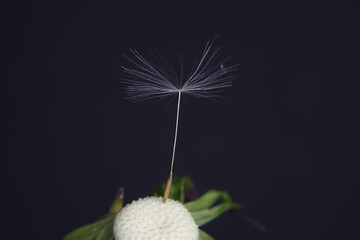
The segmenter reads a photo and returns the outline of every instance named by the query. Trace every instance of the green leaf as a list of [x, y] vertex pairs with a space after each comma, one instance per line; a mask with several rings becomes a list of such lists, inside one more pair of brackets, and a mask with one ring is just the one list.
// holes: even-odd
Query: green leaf
[[[170, 199], [173, 199], [181, 202], [184, 203], [185, 199], [185, 191], [193, 188], [194, 187], [192, 182], [190, 178], [186, 177], [180, 177], [182, 178], [174, 177], [173, 180], [169, 196]], [[155, 196], [163, 196], [165, 188], [166, 183], [162, 183], [161, 186], [156, 189], [154, 193]]]
[[100, 232], [96, 239], [97, 240], [110, 240], [113, 236], [113, 222], [109, 222], [111, 223], [106, 224], [106, 226], [104, 226], [104, 227]]
[[199, 240], [215, 240], [215, 239], [205, 232], [199, 229]]
[[213, 220], [225, 212], [233, 208], [238, 208], [239, 206], [238, 204], [231, 202], [225, 202], [213, 208], [203, 210], [201, 211], [191, 212], [193, 218], [198, 226], [201, 226]]
[[212, 190], [210, 190], [204, 194], [198, 199], [194, 201], [188, 202], [184, 204], [187, 209], [191, 212], [203, 210], [208, 208], [212, 206], [216, 201], [220, 199], [224, 201], [225, 202], [231, 202], [231, 199], [228, 193], [224, 191]]
[[111, 230], [115, 215], [112, 215], [107, 217], [90, 224], [81, 227], [71, 232], [62, 239], [65, 240], [91, 240], [95, 239], [108, 224], [111, 224]]

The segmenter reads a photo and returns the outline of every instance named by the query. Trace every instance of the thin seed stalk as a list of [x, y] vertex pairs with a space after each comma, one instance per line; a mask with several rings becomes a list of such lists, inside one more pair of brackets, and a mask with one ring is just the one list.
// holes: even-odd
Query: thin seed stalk
[[169, 196], [171, 188], [173, 175], [173, 171], [174, 161], [176, 149], [177, 139], [178, 131], [179, 115], [180, 111], [181, 93], [182, 92], [181, 89], [178, 92], [178, 97], [177, 112], [175, 129], [175, 133], [174, 140], [172, 156], [171, 163], [170, 173], [165, 189], [163, 197], [163, 203], [165, 203]]

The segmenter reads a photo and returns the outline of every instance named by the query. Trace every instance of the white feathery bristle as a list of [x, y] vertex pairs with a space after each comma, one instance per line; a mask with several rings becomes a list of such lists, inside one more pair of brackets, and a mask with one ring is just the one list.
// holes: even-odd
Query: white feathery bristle
[[156, 64], [152, 63], [144, 58], [140, 53], [135, 50], [131, 50], [132, 57], [125, 56], [134, 66], [130, 68], [122, 66], [124, 73], [124, 83], [128, 85], [127, 88], [128, 98], [135, 101], [139, 101], [153, 98], [164, 97], [178, 93], [180, 91], [183, 93], [192, 95], [198, 97], [219, 97], [219, 92], [226, 88], [231, 87], [233, 81], [236, 75], [234, 73], [238, 65], [223, 66], [230, 61], [230, 57], [222, 60], [217, 60], [222, 47], [217, 47], [213, 48], [213, 41], [209, 41], [206, 45], [204, 50], [200, 59], [196, 64], [194, 69], [186, 79], [178, 79], [174, 70], [164, 58], [160, 57], [160, 61]]
[[199, 234], [199, 229], [190, 213], [180, 202], [170, 199], [168, 199], [164, 204], [162, 197], [148, 197], [138, 200], [126, 205], [117, 215], [114, 222], [114, 235], [116, 240], [153, 240], [157, 239], [166, 240], [198, 240]]

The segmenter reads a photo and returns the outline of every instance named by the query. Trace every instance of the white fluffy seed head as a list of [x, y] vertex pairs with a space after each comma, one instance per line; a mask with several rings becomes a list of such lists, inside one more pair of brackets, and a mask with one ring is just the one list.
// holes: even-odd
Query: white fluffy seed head
[[147, 197], [133, 202], [125, 206], [116, 216], [114, 224], [114, 234], [116, 240], [198, 240], [199, 234], [198, 226], [196, 224], [189, 211], [179, 202], [168, 198], [164, 204], [162, 197]]

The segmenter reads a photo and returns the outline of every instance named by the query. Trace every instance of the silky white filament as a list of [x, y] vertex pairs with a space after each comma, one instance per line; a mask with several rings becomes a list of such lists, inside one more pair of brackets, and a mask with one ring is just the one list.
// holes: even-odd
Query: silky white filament
[[161, 57], [157, 63], [151, 63], [143, 57], [140, 53], [135, 50], [131, 50], [132, 57], [124, 56], [133, 64], [133, 68], [122, 66], [123, 71], [125, 72], [123, 81], [127, 86], [128, 99], [135, 101], [139, 101], [154, 98], [160, 98], [176, 94], [180, 91], [185, 94], [189, 94], [198, 97], [219, 97], [219, 92], [226, 88], [231, 87], [233, 81], [236, 75], [233, 73], [237, 70], [237, 65], [231, 65], [227, 67], [224, 65], [229, 62], [231, 58], [226, 58], [222, 60], [217, 60], [222, 47], [215, 47], [213, 50], [213, 41], [209, 41], [206, 45], [201, 57], [195, 68], [186, 79], [178, 79], [174, 69], [170, 66], [166, 60]]
[[[174, 141], [170, 172], [169, 182], [172, 178], [177, 138], [180, 107], [180, 102], [182, 94], [188, 94], [197, 97], [203, 97], [208, 98], [219, 97], [219, 93], [224, 89], [230, 87], [236, 75], [237, 65], [223, 66], [230, 61], [230, 57], [222, 60], [217, 60], [222, 47], [217, 47], [213, 48], [213, 41], [208, 41], [205, 47], [200, 59], [196, 64], [194, 69], [186, 79], [179, 79], [175, 71], [165, 59], [160, 56], [158, 62], [151, 63], [143, 57], [140, 53], [135, 50], [131, 50], [132, 57], [124, 56], [133, 64], [132, 68], [122, 66], [123, 71], [125, 72], [123, 82], [128, 85], [126, 89], [130, 100], [138, 101], [155, 98], [161, 98], [173, 95], [178, 93], [178, 99]], [[164, 203], [168, 197], [164, 194]], [[171, 181], [169, 185], [171, 186]]]

